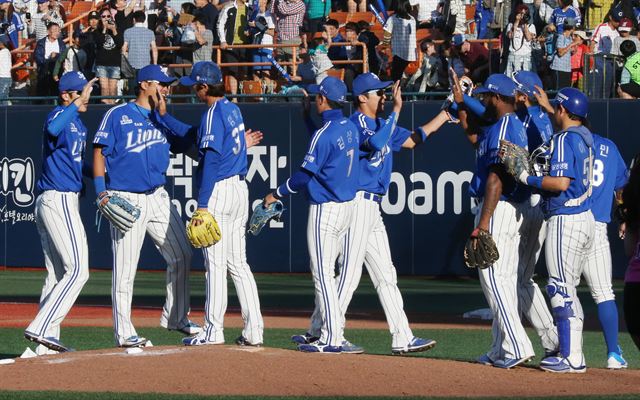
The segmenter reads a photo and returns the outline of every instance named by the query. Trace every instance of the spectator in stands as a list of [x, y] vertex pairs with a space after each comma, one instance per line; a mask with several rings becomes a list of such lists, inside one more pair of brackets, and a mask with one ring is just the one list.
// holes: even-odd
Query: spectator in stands
[[49, 13], [49, 4], [48, 0], [37, 0], [38, 5], [37, 8], [38, 12], [31, 16], [31, 18], [27, 20], [27, 29], [30, 36], [34, 36], [37, 41], [47, 36], [47, 23], [53, 22], [61, 26], [65, 25], [63, 19]]
[[367, 52], [369, 71], [378, 75], [380, 74], [380, 63], [378, 55], [376, 49], [380, 42], [376, 35], [370, 31], [370, 24], [366, 21], [358, 21], [358, 28], [359, 31], [358, 36], [358, 41], [365, 44], [367, 48]]
[[531, 21], [534, 25], [536, 29], [536, 32], [543, 32], [544, 28], [551, 22], [551, 19], [554, 9], [542, 0], [534, 0], [533, 6], [530, 10], [531, 17]]
[[[117, 96], [117, 84], [120, 77], [121, 51], [123, 43], [123, 36], [118, 29], [110, 11], [105, 8], [101, 13], [102, 30], [95, 32], [96, 49], [95, 68], [96, 75], [99, 79], [102, 96]], [[112, 99], [103, 99], [102, 102], [108, 104], [113, 104], [116, 102]]]
[[[269, 11], [267, 0], [260, 0], [258, 4], [259, 8], [254, 20], [248, 23], [253, 32], [252, 41], [253, 44], [269, 45], [273, 44], [273, 39], [275, 32], [275, 25], [272, 17]], [[255, 49], [252, 53], [253, 62], [269, 63], [269, 57], [274, 53], [272, 48], [263, 47], [259, 49]], [[254, 79], [262, 79], [268, 82], [270, 79], [271, 64], [266, 66], [257, 66], [253, 67], [253, 73]]]
[[[348, 22], [345, 26], [345, 42], [349, 44], [344, 47], [346, 56], [348, 60], [363, 60], [363, 51], [358, 39], [358, 25], [354, 22]], [[362, 64], [347, 64], [343, 66], [345, 72], [344, 77], [344, 81], [348, 89], [351, 90], [353, 81], [355, 77], [363, 72]]]
[[464, 35], [458, 34], [453, 36], [452, 43], [456, 48], [458, 56], [462, 62], [465, 70], [464, 74], [470, 77], [474, 83], [480, 84], [486, 80], [490, 73], [489, 52], [482, 43], [474, 42], [472, 43], [464, 39]]
[[10, 102], [6, 100], [9, 96], [10, 90], [12, 83], [11, 69], [12, 65], [12, 61], [10, 52], [6, 45], [2, 42], [0, 42], [0, 105], [10, 105]]
[[311, 38], [317, 32], [323, 30], [323, 25], [328, 18], [331, 11], [331, 1], [323, 0], [303, 0], [306, 10], [305, 22], [308, 33]]
[[115, 23], [117, 30], [122, 33], [134, 25], [133, 16], [133, 12], [144, 8], [144, 0], [132, 0], [128, 2], [125, 0], [110, 0], [109, 2], [110, 12]]
[[451, 17], [455, 18], [455, 23], [453, 33], [465, 34], [467, 30], [466, 21], [466, 9], [465, 4], [463, 0], [449, 0], [450, 13]]
[[[304, 18], [306, 9], [305, 4], [300, 0], [272, 0], [270, 12], [275, 21], [277, 40], [278, 44], [292, 44], [298, 46], [301, 44], [300, 31]], [[291, 47], [278, 48], [279, 59], [286, 61], [291, 59], [293, 51]]]
[[551, 16], [551, 22], [550, 20], [549, 30], [552, 32], [556, 32], [560, 36], [563, 32], [564, 24], [565, 20], [569, 18], [574, 21], [574, 27], [581, 24], [580, 13], [578, 9], [574, 8], [572, 4], [572, 0], [558, 0], [559, 7], [554, 10]]
[[331, 38], [325, 30], [320, 38], [311, 39], [308, 52], [310, 56], [311, 65], [314, 75], [316, 83], [319, 84], [322, 80], [328, 76], [327, 71], [334, 67], [328, 55], [331, 44]]
[[640, 98], [640, 52], [638, 52], [635, 43], [630, 40], [626, 40], [620, 45], [621, 55], [626, 59], [621, 75], [620, 84], [617, 89], [619, 97], [626, 99]]
[[573, 31], [575, 30], [575, 21], [570, 18], [566, 18], [562, 26], [562, 34], [557, 37], [555, 48], [555, 52], [550, 67], [553, 74], [552, 85], [551, 89], [558, 90], [562, 88], [571, 86], [571, 52], [578, 44], [572, 40]]
[[201, 61], [212, 61], [212, 48], [214, 37], [213, 32], [206, 28], [205, 20], [202, 15], [197, 15], [192, 22], [195, 34], [196, 43], [194, 44], [195, 48], [193, 52], [193, 63]]
[[53, 77], [53, 71], [57, 60], [60, 54], [65, 51], [66, 47], [62, 38], [60, 26], [54, 23], [50, 23], [48, 29], [48, 35], [36, 43], [34, 55], [37, 67], [37, 94], [40, 96], [51, 96], [57, 94], [57, 85]]
[[[347, 41], [345, 39], [339, 31], [339, 24], [337, 20], [333, 19], [328, 19], [325, 23], [323, 27], [325, 32], [331, 40], [330, 42], [331, 44], [338, 43], [344, 43]], [[346, 48], [343, 46], [329, 46], [328, 55], [331, 60], [346, 60], [347, 58]]]
[[152, 0], [148, 7], [146, 11], [147, 17], [147, 24], [149, 29], [155, 31], [158, 26], [162, 24], [166, 24], [171, 25], [176, 14], [176, 12], [173, 8], [169, 7], [166, 0]]
[[76, 71], [84, 73], [87, 59], [86, 53], [81, 48], [81, 39], [84, 34], [80, 31], [74, 31], [70, 45], [61, 53], [56, 62], [53, 72], [53, 77], [56, 82], [58, 82], [60, 77], [67, 72]]
[[396, 81], [401, 79], [406, 68], [410, 62], [417, 61], [416, 53], [417, 49], [416, 38], [416, 21], [411, 15], [411, 6], [408, 0], [399, 0], [397, 6], [396, 12], [388, 19], [384, 27], [384, 46], [391, 44], [391, 51], [393, 56], [391, 68], [391, 80]]
[[509, 48], [509, 53], [507, 63], [506, 74], [511, 77], [514, 72], [521, 70], [532, 71], [532, 61], [531, 56], [532, 48], [532, 44], [536, 36], [535, 26], [530, 22], [529, 9], [524, 3], [517, 7], [513, 22], [507, 26], [507, 34], [510, 43]]
[[[196, 8], [194, 16], [200, 16], [205, 23], [205, 28], [215, 33], [216, 31], [216, 24], [218, 19], [219, 11], [214, 5], [207, 0], [193, 0]], [[217, 0], [215, 3], [217, 4]]]
[[0, 23], [6, 26], [5, 34], [0, 34], [0, 40], [7, 44], [10, 49], [14, 49], [19, 47], [19, 32], [23, 30], [24, 26], [21, 19], [14, 13], [14, 8], [12, 4], [9, 0], [0, 0]]
[[441, 87], [447, 88], [450, 86], [448, 81], [449, 77], [450, 70], [453, 70], [457, 77], [462, 77], [465, 73], [465, 68], [464, 64], [460, 59], [457, 51], [453, 45], [450, 40], [445, 40], [442, 44], [440, 48], [440, 55], [443, 67], [443, 71], [439, 71], [439, 76], [446, 76], [447, 78], [443, 83], [441, 80]]
[[134, 26], [125, 31], [123, 40], [122, 53], [126, 55], [130, 64], [134, 68], [136, 73], [129, 81], [129, 94], [135, 95], [135, 89], [137, 86], [137, 74], [139, 70], [148, 65], [153, 64], [157, 64], [158, 56], [158, 51], [156, 45], [154, 32], [147, 28], [146, 19], [146, 15], [144, 11], [135, 11], [133, 14]]
[[84, 51], [87, 57], [86, 67], [84, 73], [84, 74], [88, 80], [92, 79], [95, 75], [94, 70], [96, 51], [96, 40], [95, 36], [97, 32], [101, 31], [100, 13], [93, 11], [88, 14], [88, 26], [83, 31], [84, 34], [81, 41], [81, 47]]
[[412, 7], [412, 14], [415, 18], [419, 27], [425, 26], [432, 23], [433, 15], [436, 11], [438, 6], [439, 0], [409, 0]]
[[306, 47], [302, 47], [299, 54], [302, 61], [297, 67], [296, 75], [292, 76], [292, 80], [299, 83], [304, 84], [317, 84], [313, 65], [311, 59], [310, 49]]
[[490, 26], [494, 16], [490, 0], [489, 2], [482, 0], [476, 0], [474, 19], [477, 39], [490, 39], [494, 37], [494, 32]]
[[590, 51], [589, 46], [586, 44], [587, 38], [585, 31], [574, 31], [573, 36], [573, 41], [577, 43], [572, 51], [571, 58], [571, 66], [572, 70], [571, 85], [576, 88], [582, 88], [583, 84], [585, 61], [585, 55]]
[[407, 84], [407, 90], [414, 92], [425, 92], [428, 90], [433, 90], [438, 87], [440, 80], [438, 74], [442, 69], [441, 60], [437, 53], [436, 44], [430, 39], [426, 39], [421, 44], [421, 51], [423, 55], [421, 67], [413, 75]]
[[[248, 28], [248, 10], [243, 0], [231, 0], [225, 3], [218, 17], [217, 28], [217, 32], [220, 42], [220, 46], [222, 50], [222, 60], [226, 63], [239, 63], [248, 61], [246, 49], [242, 48], [228, 48], [228, 45], [249, 43]], [[238, 80], [244, 79], [246, 75], [246, 67], [237, 67], [227, 67], [225, 71], [228, 77], [231, 91], [232, 94], [236, 94], [238, 89]]]
[[362, 12], [366, 12], [367, 10], [367, 1], [365, 0], [347, 0], [347, 10], [349, 13]]
[[636, 36], [632, 36], [630, 33], [633, 27], [633, 23], [630, 19], [626, 18], [622, 18], [619, 25], [617, 29], [619, 34], [619, 37], [614, 38], [611, 50], [612, 55], [621, 56], [620, 47], [621, 43], [626, 40], [631, 40], [636, 44], [636, 48], [640, 48], [640, 41]]
[[613, 44], [614, 40], [619, 36], [618, 28], [623, 15], [621, 9], [614, 8], [607, 21], [598, 25], [591, 38], [591, 49], [594, 56], [594, 67], [591, 82], [588, 89], [588, 94], [593, 98], [609, 98], [613, 96], [614, 92], [615, 65], [613, 60], [610, 56], [612, 52]]

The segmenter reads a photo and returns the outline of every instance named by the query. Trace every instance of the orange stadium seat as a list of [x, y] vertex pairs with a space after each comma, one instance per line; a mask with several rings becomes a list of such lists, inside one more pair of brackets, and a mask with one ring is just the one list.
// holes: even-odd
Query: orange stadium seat
[[346, 23], [348, 18], [348, 13], [346, 12], [333, 12], [329, 14], [329, 18], [337, 20], [340, 25], [342, 25]]
[[356, 13], [349, 14], [348, 17], [348, 21], [351, 22], [356, 22], [356, 23], [362, 20], [366, 21], [366, 22], [370, 23], [374, 22], [375, 18], [375, 16], [370, 12], [354, 12]]
[[334, 77], [340, 79], [340, 80], [344, 80], [345, 69], [341, 68], [343, 69], [330, 69], [326, 71], [328, 76]]

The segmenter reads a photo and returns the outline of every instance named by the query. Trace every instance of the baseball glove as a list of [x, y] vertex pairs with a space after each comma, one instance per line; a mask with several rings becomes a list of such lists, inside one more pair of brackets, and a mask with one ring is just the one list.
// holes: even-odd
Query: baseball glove
[[[196, 210], [191, 219], [186, 225], [186, 231], [188, 239], [195, 248], [205, 248], [214, 245], [221, 240], [221, 232], [217, 222], [212, 214], [207, 211], [200, 211]], [[196, 221], [201, 221], [198, 225], [193, 224]]]
[[500, 140], [499, 153], [498, 155], [507, 172], [519, 181], [526, 184], [526, 178], [534, 173], [533, 169], [529, 160], [529, 152], [524, 148], [505, 140]]
[[[115, 228], [116, 227], [123, 234], [129, 231], [140, 215], [140, 208], [133, 205], [130, 202], [116, 194], [112, 194], [105, 192], [100, 195], [96, 201], [98, 208], [103, 216], [109, 220]], [[103, 200], [108, 196], [108, 201], [103, 204]]]
[[249, 225], [248, 232], [256, 236], [260, 233], [262, 229], [271, 219], [280, 220], [281, 216], [285, 209], [281, 201], [277, 201], [273, 203], [266, 207], [261, 203], [256, 206], [250, 220]]
[[499, 258], [499, 253], [496, 245], [490, 233], [483, 229], [476, 228], [472, 233], [465, 246], [464, 253], [464, 261], [468, 268], [487, 268], [494, 264]]

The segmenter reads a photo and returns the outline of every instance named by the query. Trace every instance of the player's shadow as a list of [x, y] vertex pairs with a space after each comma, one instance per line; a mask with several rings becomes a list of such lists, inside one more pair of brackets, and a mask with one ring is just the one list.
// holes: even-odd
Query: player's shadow
[[16, 358], [20, 356], [20, 354], [1, 353], [0, 353], [0, 359], [15, 358]]

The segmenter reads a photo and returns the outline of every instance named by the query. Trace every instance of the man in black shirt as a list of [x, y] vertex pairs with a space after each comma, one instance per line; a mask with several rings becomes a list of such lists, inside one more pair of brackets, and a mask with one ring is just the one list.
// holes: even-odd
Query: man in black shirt
[[214, 34], [214, 43], [217, 44], [219, 43], [216, 26], [218, 18], [219, 13], [219, 9], [207, 0], [193, 0], [196, 7], [196, 11], [195, 16], [199, 16], [203, 19], [206, 29], [211, 30]]

